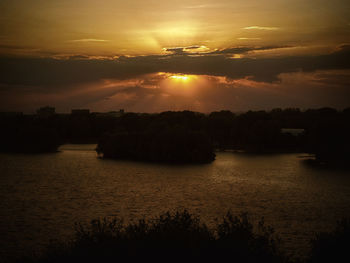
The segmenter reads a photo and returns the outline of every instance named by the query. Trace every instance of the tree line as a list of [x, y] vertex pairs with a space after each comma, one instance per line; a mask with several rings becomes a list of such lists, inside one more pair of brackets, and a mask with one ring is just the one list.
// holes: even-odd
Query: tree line
[[[334, 162], [348, 160], [350, 148], [349, 138], [350, 130], [350, 108], [340, 111], [330, 108], [302, 110], [295, 108], [287, 109], [274, 109], [270, 111], [250, 111], [243, 113], [235, 113], [228, 111], [218, 111], [207, 114], [188, 111], [171, 111], [154, 114], [138, 113], [126, 113], [120, 117], [102, 116], [91, 114], [84, 116], [63, 115], [58, 114], [46, 119], [42, 119], [35, 115], [26, 115], [0, 118], [1, 128], [0, 135], [1, 145], [0, 150], [19, 152], [52, 151], [63, 143], [99, 143], [99, 151], [107, 156], [117, 155], [122, 157], [122, 152], [112, 153], [107, 141], [112, 140], [119, 143], [121, 151], [128, 149], [132, 157], [143, 153], [148, 156], [155, 151], [163, 151], [163, 155], [170, 154], [168, 150], [178, 144], [180, 148], [192, 141], [195, 147], [209, 143], [212, 148], [221, 150], [232, 149], [258, 153], [281, 152], [303, 152], [312, 153], [321, 161], [330, 161]], [[298, 136], [282, 132], [282, 128], [304, 129], [304, 133]], [[142, 142], [138, 146], [131, 144], [136, 141]], [[164, 149], [159, 149], [160, 145], [164, 145]], [[120, 139], [125, 142], [122, 146]]]

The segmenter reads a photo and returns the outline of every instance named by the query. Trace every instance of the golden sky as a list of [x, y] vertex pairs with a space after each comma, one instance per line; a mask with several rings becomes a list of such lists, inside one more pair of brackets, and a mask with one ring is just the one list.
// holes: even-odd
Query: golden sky
[[309, 108], [324, 107], [346, 108], [350, 106], [350, 0], [179, 0], [175, 1], [155, 0], [0, 0], [0, 111], [17, 111], [34, 112], [39, 107], [49, 105], [56, 107], [58, 112], [68, 112], [73, 108], [88, 108], [94, 111], [120, 110], [150, 112], [187, 109], [204, 112], [225, 109], [237, 111], [291, 107]]
[[157, 0], [49, 0], [0, 0], [1, 15], [0, 22], [0, 53], [6, 54], [46, 56], [61, 54], [80, 54], [92, 56], [136, 55], [162, 54], [165, 48], [194, 46], [202, 46], [209, 50], [221, 49], [238, 46], [286, 45], [296, 47], [293, 52], [319, 52], [350, 41], [350, 2], [345, 0], [221, 0], [179, 0], [175, 1]]

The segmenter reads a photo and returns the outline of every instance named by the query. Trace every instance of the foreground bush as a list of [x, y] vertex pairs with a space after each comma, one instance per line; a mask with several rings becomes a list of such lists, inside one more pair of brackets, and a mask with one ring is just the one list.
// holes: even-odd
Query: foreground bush
[[310, 262], [350, 262], [350, 219], [343, 219], [338, 222], [334, 231], [330, 232], [323, 232], [316, 234], [316, 236], [311, 242], [312, 248], [310, 258]]
[[205, 262], [285, 262], [303, 263], [328, 262], [349, 262], [350, 236], [350, 219], [344, 219], [338, 223], [334, 231], [318, 233], [311, 241], [312, 248], [309, 256], [304, 259], [289, 259], [279, 249], [279, 241], [271, 227], [265, 226], [263, 218], [257, 225], [253, 225], [245, 213], [237, 217], [228, 212], [222, 219], [217, 221], [213, 229], [209, 229], [206, 225], [201, 223], [199, 218], [186, 211], [180, 212], [163, 214], [157, 218], [149, 220], [142, 219], [135, 223], [124, 224], [122, 220], [118, 218], [93, 220], [88, 224], [75, 224], [75, 237], [67, 243], [57, 242], [50, 245], [42, 255], [38, 257], [23, 258], [17, 262], [45, 263], [74, 262]]
[[245, 213], [237, 218], [228, 213], [222, 220], [218, 221], [214, 230], [209, 230], [207, 226], [201, 223], [199, 218], [184, 211], [172, 214], [167, 213], [153, 220], [141, 220], [136, 223], [124, 225], [122, 220], [116, 218], [112, 219], [94, 220], [88, 225], [77, 224], [75, 239], [69, 243], [52, 246], [43, 256], [30, 262], [132, 262], [137, 261], [144, 262], [148, 261], [153, 262], [196, 262], [200, 261], [205, 262], [209, 260], [213, 262], [227, 261], [236, 262], [285, 262], [277, 248], [278, 240], [274, 237], [272, 229], [264, 226], [263, 219], [255, 229]]

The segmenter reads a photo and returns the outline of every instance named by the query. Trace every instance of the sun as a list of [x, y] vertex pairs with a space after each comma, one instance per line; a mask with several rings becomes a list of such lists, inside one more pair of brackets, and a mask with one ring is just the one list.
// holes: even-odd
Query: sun
[[193, 91], [193, 90], [198, 84], [201, 81], [200, 76], [181, 73], [159, 72], [158, 74], [161, 78], [162, 79], [161, 84], [161, 86], [165, 89], [170, 92], [185, 92], [187, 93]]
[[195, 75], [177, 74], [170, 74], [166, 77], [170, 80], [175, 83], [190, 84], [188, 83], [192, 82], [197, 79], [197, 76]]
[[185, 82], [189, 81], [190, 77], [191, 76], [185, 75], [171, 75], [169, 78], [176, 81], [181, 81]]

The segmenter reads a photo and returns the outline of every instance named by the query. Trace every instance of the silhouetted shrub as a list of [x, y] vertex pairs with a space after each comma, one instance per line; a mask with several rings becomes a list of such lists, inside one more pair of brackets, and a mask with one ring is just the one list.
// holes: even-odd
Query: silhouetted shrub
[[316, 236], [311, 242], [312, 247], [310, 259], [310, 262], [314, 263], [315, 262], [350, 262], [350, 219], [343, 219], [337, 223], [335, 230], [331, 232], [323, 232], [316, 234]]
[[265, 226], [263, 217], [258, 224], [257, 229], [254, 229], [253, 225], [249, 220], [247, 214], [243, 213], [240, 217], [234, 216], [231, 213], [227, 213], [222, 222], [217, 225], [217, 231], [218, 237], [216, 241], [216, 253], [220, 258], [224, 259], [224, 256], [230, 258], [234, 258], [235, 261], [240, 262], [279, 262], [283, 261], [283, 257], [279, 254], [278, 249], [279, 239], [274, 236], [274, 232], [273, 227]]
[[111, 219], [94, 220], [88, 225], [76, 224], [76, 232], [75, 239], [68, 243], [51, 246], [45, 254], [36, 259], [32, 259], [32, 262], [122, 262], [146, 261], [155, 262], [194, 262], [210, 260], [214, 262], [226, 261], [243, 262], [285, 262], [285, 258], [280, 253], [277, 248], [277, 240], [274, 236], [271, 228], [265, 227], [262, 220], [259, 224], [256, 231], [245, 213], [239, 217], [234, 217], [229, 213], [223, 218], [222, 222], [218, 222], [214, 230], [209, 230], [207, 226], [201, 223], [199, 217], [193, 216], [185, 210], [184, 212], [166, 213], [153, 220], [140, 220], [136, 223], [124, 225], [122, 220], [117, 218]]

